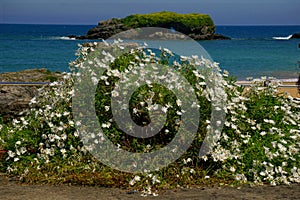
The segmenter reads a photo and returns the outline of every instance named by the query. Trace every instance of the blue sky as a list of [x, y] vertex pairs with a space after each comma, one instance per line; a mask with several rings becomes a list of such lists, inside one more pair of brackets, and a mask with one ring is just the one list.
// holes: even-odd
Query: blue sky
[[165, 10], [169, 11], [173, 11], [181, 13], [204, 13], [209, 14], [217, 25], [261, 25], [265, 24], [274, 25], [300, 25], [300, 0], [67, 0], [0, 0], [0, 23], [51, 24], [96, 24], [101, 20], [116, 17], [124, 17], [130, 14], [141, 13], [146, 13]]

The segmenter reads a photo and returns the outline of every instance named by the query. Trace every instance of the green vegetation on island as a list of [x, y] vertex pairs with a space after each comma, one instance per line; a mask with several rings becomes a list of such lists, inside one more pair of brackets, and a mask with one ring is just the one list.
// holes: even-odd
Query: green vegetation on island
[[205, 26], [208, 27], [208, 32], [214, 33], [215, 29], [214, 23], [210, 16], [206, 14], [193, 13], [189, 14], [180, 14], [175, 12], [171, 12], [163, 11], [162, 12], [158, 12], [147, 14], [136, 14], [128, 16], [121, 20], [123, 24], [129, 27], [135, 28], [144, 27], [158, 27], [169, 28], [173, 27], [176, 30], [181, 31], [185, 29], [186, 30], [193, 30], [198, 29]]

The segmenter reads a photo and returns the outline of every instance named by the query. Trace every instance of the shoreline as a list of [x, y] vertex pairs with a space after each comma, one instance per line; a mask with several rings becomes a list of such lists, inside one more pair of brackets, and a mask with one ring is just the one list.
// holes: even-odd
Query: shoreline
[[[16, 71], [0, 71], [0, 76], [2, 76], [5, 74], [9, 74], [24, 73], [32, 71], [47, 71], [48, 74], [52, 74], [50, 73], [57, 74], [67, 73], [71, 72], [67, 70], [65, 71], [51, 70], [47, 68], [43, 67], [39, 68], [33, 68], [23, 69]], [[296, 82], [298, 81], [298, 77], [291, 77], [283, 78], [269, 77], [269, 80], [271, 80], [281, 82]], [[260, 80], [262, 78], [254, 78], [251, 80], [250, 81], [245, 78], [240, 79], [236, 76], [232, 76], [236, 78], [236, 82], [241, 83], [247, 83], [252, 82], [256, 80]], [[267, 77], [269, 76], [260, 76], [263, 77]], [[230, 71], [229, 74], [230, 76]], [[1, 78], [0, 80], [1, 82]]]
[[[300, 98], [300, 94], [299, 85], [297, 84], [298, 80], [299, 79], [276, 79], [273, 81], [279, 82], [280, 84], [278, 87], [278, 93], [280, 94], [293, 96], [291, 97], [295, 98]], [[252, 85], [254, 81], [239, 81], [235, 82], [239, 85], [242, 85], [246, 87], [246, 88], [251, 86]]]
[[[3, 72], [5, 73], [0, 72], [0, 86], [20, 86], [25, 85], [23, 86], [34, 85], [42, 85], [51, 82], [59, 80], [62, 78], [62, 72], [52, 72], [44, 67], [39, 69], [28, 69], [15, 72]], [[279, 83], [278, 91], [281, 94], [287, 93], [288, 94], [295, 98], [300, 98], [300, 92], [298, 84], [298, 78], [287, 78], [279, 79], [273, 78], [268, 80], [274, 81]], [[235, 84], [241, 85], [247, 87], [251, 86], [256, 80], [261, 82], [261, 79], [254, 79], [252, 80], [237, 80]]]
[[[269, 79], [269, 80], [281, 83], [290, 83], [292, 85], [297, 84], [298, 80], [298, 78], [287, 78], [279, 79], [273, 78], [275, 79]], [[248, 80], [237, 80], [236, 83], [241, 84], [250, 84], [256, 81], [262, 80], [260, 79], [254, 79], [250, 81]]]

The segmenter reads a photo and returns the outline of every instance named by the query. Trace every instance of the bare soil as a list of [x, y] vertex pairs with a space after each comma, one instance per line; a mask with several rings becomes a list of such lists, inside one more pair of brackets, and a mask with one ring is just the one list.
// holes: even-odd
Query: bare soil
[[235, 187], [202, 187], [187, 189], [177, 189], [160, 191], [159, 196], [155, 197], [154, 196], [142, 197], [140, 192], [131, 192], [128, 190], [116, 188], [93, 187], [61, 185], [57, 186], [49, 185], [33, 185], [21, 184], [13, 180], [10, 180], [6, 177], [0, 175], [0, 200], [37, 200], [41, 199], [48, 200], [86, 200], [84, 199], [93, 200], [107, 200], [118, 199], [122, 200], [153, 199], [168, 199], [172, 200], [179, 199], [186, 199], [193, 200], [203, 199], [207, 200], [214, 199], [221, 200], [237, 199], [250, 200], [254, 199], [258, 200], [287, 199], [300, 199], [300, 184], [293, 184], [289, 186], [284, 185], [272, 187], [273, 186], [267, 186], [251, 187], [247, 186], [239, 188]]

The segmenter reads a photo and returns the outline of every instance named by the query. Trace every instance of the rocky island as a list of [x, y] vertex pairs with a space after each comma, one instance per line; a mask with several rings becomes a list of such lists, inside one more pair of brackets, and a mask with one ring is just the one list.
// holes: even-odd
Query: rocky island
[[159, 12], [147, 14], [138, 14], [130, 15], [124, 18], [115, 18], [107, 20], [100, 21], [97, 26], [89, 30], [86, 35], [82, 36], [77, 36], [73, 35], [69, 36], [70, 38], [83, 39], [107, 39], [116, 34], [133, 29], [144, 27], [159, 27], [168, 29], [175, 30], [186, 35], [195, 40], [204, 40], [227, 39], [231, 38], [215, 33], [215, 26], [213, 21], [209, 15], [203, 14], [194, 13], [190, 14], [180, 14], [173, 12], [162, 11], [164, 12]]

